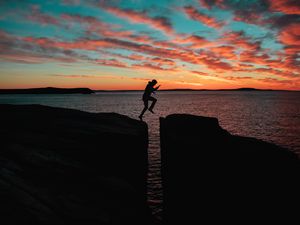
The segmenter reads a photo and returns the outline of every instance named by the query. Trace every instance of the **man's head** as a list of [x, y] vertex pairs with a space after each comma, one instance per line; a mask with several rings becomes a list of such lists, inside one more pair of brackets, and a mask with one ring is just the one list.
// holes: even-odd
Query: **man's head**
[[154, 78], [151, 82], [153, 85], [157, 84], [157, 82]]

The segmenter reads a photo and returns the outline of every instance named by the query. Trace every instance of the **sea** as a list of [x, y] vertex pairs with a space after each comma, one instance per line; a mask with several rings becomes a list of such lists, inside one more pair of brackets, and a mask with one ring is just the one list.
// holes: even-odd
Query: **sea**
[[[286, 147], [300, 155], [300, 92], [282, 91], [159, 91], [153, 96], [158, 99], [153, 114], [148, 111], [145, 113], [144, 120], [148, 125], [149, 129], [149, 161], [148, 184], [148, 201], [153, 213], [157, 218], [161, 218], [162, 208], [162, 193], [160, 167], [159, 117], [164, 117], [170, 114], [179, 113], [184, 113], [218, 118], [220, 125], [232, 134], [253, 137], [277, 144]], [[53, 94], [49, 95], [45, 94], [36, 95], [32, 94], [21, 95], [17, 94], [7, 95], [0, 95], [0, 104], [38, 104], [57, 107], [71, 108], [94, 113], [103, 112], [114, 112], [126, 115], [132, 118], [137, 119], [143, 107], [142, 96], [143, 92], [139, 91], [131, 91], [129, 92], [100, 92], [88, 95], [80, 94]]]

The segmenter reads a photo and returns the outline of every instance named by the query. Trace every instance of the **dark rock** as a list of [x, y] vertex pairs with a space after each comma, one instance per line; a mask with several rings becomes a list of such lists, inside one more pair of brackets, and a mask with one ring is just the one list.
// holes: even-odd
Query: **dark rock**
[[299, 166], [299, 159], [297, 155], [287, 149], [257, 139], [232, 135], [220, 127], [217, 119], [190, 115], [176, 114], [160, 119], [162, 170], [164, 213], [164, 220], [166, 224], [229, 224], [236, 223], [243, 224], [248, 223], [253, 224], [274, 222], [288, 225], [288, 220], [296, 219], [298, 222], [299, 186], [300, 171]]
[[86, 224], [147, 224], [149, 213], [146, 203], [146, 184], [148, 160], [147, 155], [148, 137], [147, 124], [115, 113], [89, 113], [76, 110], [49, 107], [37, 105], [0, 105], [0, 132], [1, 138], [0, 163], [0, 224]]

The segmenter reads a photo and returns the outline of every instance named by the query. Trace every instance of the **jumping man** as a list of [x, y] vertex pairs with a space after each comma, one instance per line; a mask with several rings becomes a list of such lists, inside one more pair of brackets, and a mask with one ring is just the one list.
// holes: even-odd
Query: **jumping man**
[[[161, 86], [159, 85], [154, 88], [154, 87], [157, 83], [157, 82], [154, 78], [154, 80], [148, 82], [148, 83], [145, 89], [143, 96], [144, 107], [139, 117], [142, 121], [143, 116], [147, 109], [151, 112], [154, 113], [153, 110], [155, 104], [157, 100], [157, 99], [151, 96], [151, 94], [155, 92]], [[152, 101], [152, 103], [150, 107], [148, 109], [148, 101]]]

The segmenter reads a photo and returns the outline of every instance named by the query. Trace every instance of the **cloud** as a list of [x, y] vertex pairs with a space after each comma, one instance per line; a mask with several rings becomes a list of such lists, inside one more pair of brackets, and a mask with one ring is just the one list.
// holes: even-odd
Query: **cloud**
[[249, 10], [237, 10], [233, 13], [234, 15], [233, 20], [235, 21], [247, 23], [249, 24], [264, 25], [267, 23], [264, 18], [263, 15], [257, 12]]
[[112, 37], [120, 39], [125, 39], [137, 42], [147, 43], [151, 43], [157, 40], [147, 35], [143, 34], [137, 34], [136, 35], [134, 31], [126, 30], [116, 30], [122, 28], [120, 27], [122, 26], [105, 22], [104, 22], [97, 18], [92, 16], [84, 16], [77, 14], [63, 14], [62, 13], [61, 18], [69, 23], [76, 22], [87, 27], [86, 33], [90, 36], [92, 34], [96, 34], [101, 36], [99, 37], [108, 37], [108, 38]]
[[65, 13], [60, 15], [60, 18], [64, 21], [68, 23], [72, 23], [76, 22], [82, 24], [84, 24], [88, 26], [88, 31], [92, 32], [93, 31], [103, 30], [107, 29], [118, 28], [120, 27], [118, 26], [101, 21], [97, 18], [92, 16], [85, 16], [78, 14], [67, 14]]
[[49, 76], [59, 77], [70, 78], [99, 78], [99, 76], [89, 75], [71, 75], [55, 74], [50, 74]]
[[279, 40], [284, 44], [290, 46], [299, 46], [300, 48], [300, 23], [294, 23], [282, 29], [279, 35]]
[[248, 80], [252, 80], [253, 78], [254, 77], [244, 76], [246, 77], [236, 76], [225, 76], [227, 77], [222, 77], [225, 79], [235, 81]]
[[279, 77], [287, 79], [285, 78], [287, 78], [291, 79], [299, 77], [299, 75], [297, 75], [297, 74], [286, 71], [273, 69], [274, 68], [255, 68], [257, 69], [248, 70], [248, 72], [256, 73], [273, 75]]
[[201, 48], [211, 46], [215, 45], [213, 44], [215, 43], [208, 40], [203, 37], [196, 35], [190, 35], [190, 36], [183, 38], [177, 38], [172, 41], [173, 42], [179, 44], [189, 44], [188, 48]]
[[140, 64], [133, 64], [132, 66], [133, 68], [142, 69], [148, 69], [156, 71], [156, 70], [161, 71], [170, 71], [168, 72], [172, 71], [173, 72], [178, 70], [175, 68], [165, 68], [161, 66], [156, 64], [157, 65], [150, 63], [144, 62]]
[[149, 79], [138, 77], [131, 77], [115, 75], [82, 75], [74, 74], [76, 75], [70, 74], [50, 74], [47, 76], [51, 76], [63, 78], [69, 78], [74, 79], [72, 78], [77, 78], [98, 79], [110, 79], [127, 80], [132, 80], [145, 81], [149, 81]]
[[162, 65], [175, 66], [176, 64], [173, 60], [157, 57], [153, 57], [155, 58], [147, 58], [147, 60], [151, 61], [158, 64], [158, 65]]
[[123, 68], [129, 68], [129, 66], [125, 63], [115, 59], [107, 59], [109, 60], [103, 59], [98, 59], [93, 61], [96, 63], [104, 66], [118, 67]]
[[285, 64], [281, 63], [281, 65], [278, 65], [284, 67], [289, 70], [292, 70], [299, 73], [300, 75], [300, 63], [299, 59], [300, 45], [300, 23], [294, 23], [285, 27], [281, 30], [279, 34], [278, 39], [283, 45], [284, 43], [285, 59]]
[[207, 9], [211, 9], [213, 6], [217, 6], [221, 8], [225, 8], [224, 1], [225, 0], [199, 0], [200, 5], [205, 8]]
[[158, 30], [166, 34], [173, 34], [175, 33], [170, 21], [165, 17], [162, 16], [158, 17], [151, 17], [144, 11], [140, 12], [129, 9], [122, 9], [117, 7], [107, 6], [102, 6], [106, 11], [119, 17], [122, 18], [126, 19], [131, 22], [134, 23], [146, 24], [156, 30]]
[[230, 64], [226, 62], [222, 62], [220, 59], [203, 55], [198, 54], [190, 50], [185, 50], [171, 49], [156, 47], [146, 44], [135, 43], [133, 42], [110, 38], [96, 39], [91, 40], [89, 39], [79, 39], [72, 42], [66, 42], [54, 40], [51, 40], [47, 38], [38, 38], [28, 37], [23, 39], [29, 42], [35, 43], [41, 46], [48, 47], [53, 47], [67, 49], [74, 49], [93, 50], [95, 51], [99, 49], [108, 48], [118, 48], [125, 49], [154, 56], [161, 57], [169, 59], [175, 59], [194, 64], [203, 64], [210, 68], [220, 70], [228, 70], [232, 68]]
[[214, 54], [218, 57], [229, 59], [236, 60], [238, 59], [237, 54], [235, 52], [236, 48], [232, 46], [227, 46], [223, 45], [221, 46], [213, 47], [209, 48], [209, 51]]
[[45, 55], [37, 54], [29, 52], [24, 52], [18, 51], [20, 52], [14, 52], [1, 55], [3, 54], [0, 54], [0, 56], [1, 60], [9, 62], [19, 63], [32, 64], [37, 64], [46, 63], [57, 62], [72, 63], [77, 62], [77, 59], [72, 58], [68, 57], [63, 57], [57, 56], [53, 57]]
[[270, 9], [271, 11], [280, 12], [287, 14], [296, 14], [300, 15], [300, 5], [298, 0], [268, 0], [270, 4]]
[[215, 28], [219, 28], [223, 26], [224, 24], [225, 23], [218, 22], [215, 18], [208, 16], [207, 15], [200, 12], [195, 8], [192, 6], [187, 6], [183, 8], [183, 10], [188, 17], [193, 20], [198, 21], [205, 25], [209, 27]]
[[24, 40], [24, 41], [36, 44], [40, 46], [47, 47], [51, 47], [67, 49], [74, 49], [93, 50], [97, 50], [98, 48], [105, 47], [112, 47], [115, 45], [103, 39], [97, 39], [93, 40], [87, 39], [79, 39], [75, 41], [65, 42], [67, 41], [61, 41], [53, 39], [47, 38], [41, 38], [27, 37], [22, 39]]
[[174, 81], [173, 83], [184, 85], [200, 86], [203, 86], [203, 84], [201, 83], [194, 82], [180, 81]]
[[224, 41], [235, 46], [246, 50], [253, 51], [258, 51], [260, 48], [261, 42], [257, 41], [254, 42], [249, 38], [245, 36], [244, 32], [236, 32], [232, 31], [230, 32], [226, 32], [224, 33], [222, 38], [219, 39], [219, 41], [224, 42]]
[[198, 71], [197, 71], [189, 71], [199, 76], [212, 76], [207, 73]]
[[285, 15], [277, 15], [273, 16], [266, 20], [265, 19], [265, 24], [269, 24], [272, 28], [278, 28], [280, 29], [289, 25], [293, 23], [300, 23], [300, 15], [292, 14], [293, 15], [289, 15], [283, 14]]
[[0, 47], [3, 51], [0, 52], [0, 56], [2, 60], [10, 62], [25, 63], [29, 63], [33, 64], [35, 63], [58, 62], [76, 62], [80, 60], [85, 60], [89, 58], [84, 55], [79, 54], [69, 49], [60, 49], [55, 47], [49, 46], [38, 45], [38, 47], [35, 43], [27, 42], [24, 38], [9, 34], [3, 31], [0, 31]]
[[60, 26], [61, 24], [61, 22], [55, 17], [54, 16], [43, 13], [41, 11], [38, 5], [32, 5], [31, 7], [31, 11], [29, 15], [27, 15], [27, 19], [31, 21], [36, 22], [42, 25], [53, 25]]

